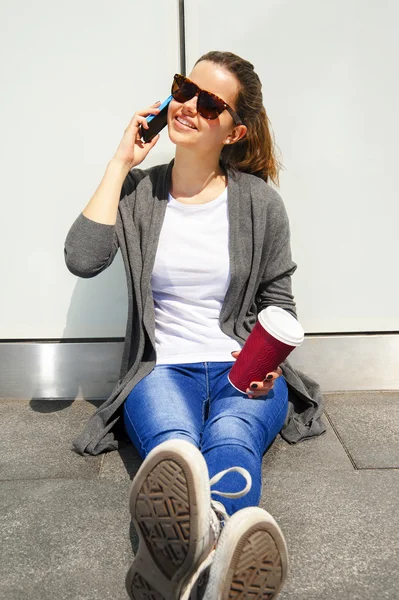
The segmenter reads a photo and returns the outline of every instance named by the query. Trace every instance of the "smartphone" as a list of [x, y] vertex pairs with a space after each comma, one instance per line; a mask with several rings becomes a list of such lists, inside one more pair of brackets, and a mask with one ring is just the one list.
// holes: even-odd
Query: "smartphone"
[[138, 130], [141, 139], [146, 143], [150, 142], [167, 124], [167, 116], [169, 103], [173, 99], [173, 95], [170, 95], [159, 107], [159, 113], [155, 115], [151, 114], [145, 118], [149, 126], [148, 130], [141, 125]]

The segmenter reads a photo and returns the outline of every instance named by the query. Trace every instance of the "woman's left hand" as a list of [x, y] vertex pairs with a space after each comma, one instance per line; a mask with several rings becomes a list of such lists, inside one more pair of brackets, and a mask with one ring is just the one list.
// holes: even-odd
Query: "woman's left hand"
[[[279, 366], [277, 369], [278, 370], [267, 373], [263, 381], [252, 381], [249, 388], [245, 391], [247, 392], [249, 398], [256, 398], [261, 397], [267, 395], [274, 386], [274, 382], [278, 377], [282, 375], [282, 370]], [[232, 356], [236, 359], [240, 353], [240, 351], [232, 351]]]

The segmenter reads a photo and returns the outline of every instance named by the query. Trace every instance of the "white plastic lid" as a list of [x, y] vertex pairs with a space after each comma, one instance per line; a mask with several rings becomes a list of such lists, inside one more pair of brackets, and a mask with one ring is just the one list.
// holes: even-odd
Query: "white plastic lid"
[[273, 337], [286, 344], [294, 346], [299, 346], [304, 341], [304, 330], [300, 324], [291, 314], [277, 306], [270, 306], [258, 313], [258, 319], [260, 323]]

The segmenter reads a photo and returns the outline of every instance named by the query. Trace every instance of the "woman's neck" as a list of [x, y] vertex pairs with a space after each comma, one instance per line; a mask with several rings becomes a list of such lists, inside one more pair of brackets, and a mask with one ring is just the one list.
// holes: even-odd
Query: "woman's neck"
[[227, 185], [227, 176], [218, 161], [215, 165], [214, 160], [197, 157], [191, 153], [187, 153], [183, 154], [178, 151], [182, 149], [177, 148], [171, 175], [171, 192], [174, 197], [178, 196], [188, 198], [197, 197], [203, 194], [207, 194], [215, 190], [218, 190]]

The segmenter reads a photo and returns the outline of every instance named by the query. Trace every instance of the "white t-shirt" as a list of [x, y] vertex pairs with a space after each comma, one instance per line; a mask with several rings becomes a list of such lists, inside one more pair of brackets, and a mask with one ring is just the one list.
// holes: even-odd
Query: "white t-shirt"
[[241, 345], [235, 340], [222, 332], [219, 325], [219, 315], [230, 280], [229, 243], [229, 227], [227, 207], [227, 187], [221, 195], [213, 201], [203, 204], [188, 205], [177, 201], [169, 194], [167, 207], [159, 239], [151, 281], [155, 312], [155, 335], [157, 358], [157, 364], [234, 361], [231, 355], [232, 350], [241, 350]]

